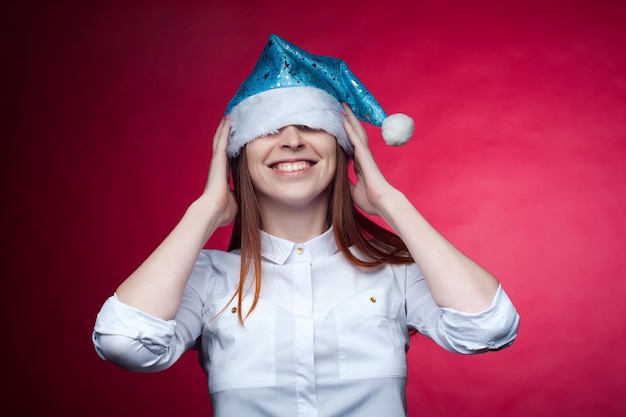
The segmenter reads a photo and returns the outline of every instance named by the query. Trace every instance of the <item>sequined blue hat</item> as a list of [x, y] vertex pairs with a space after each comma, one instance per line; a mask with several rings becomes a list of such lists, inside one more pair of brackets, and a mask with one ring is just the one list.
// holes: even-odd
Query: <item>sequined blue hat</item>
[[244, 145], [253, 139], [275, 133], [281, 128], [288, 125], [303, 125], [316, 129], [321, 129], [333, 135], [350, 156], [354, 149], [343, 126], [341, 101], [347, 103], [360, 120], [382, 128], [382, 136], [388, 144], [396, 146], [406, 143], [413, 133], [414, 125], [412, 118], [400, 113], [388, 116], [376, 100], [342, 60], [331, 57], [313, 55], [275, 35], [271, 35], [252, 72], [241, 85], [227, 106], [226, 112], [231, 117], [231, 129], [227, 151], [230, 158], [236, 156]]

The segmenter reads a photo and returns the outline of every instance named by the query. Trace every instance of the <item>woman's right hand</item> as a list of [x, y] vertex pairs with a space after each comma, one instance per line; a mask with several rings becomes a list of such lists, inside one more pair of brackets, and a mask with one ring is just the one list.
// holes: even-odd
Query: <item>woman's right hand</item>
[[237, 212], [238, 208], [233, 193], [230, 189], [229, 163], [226, 152], [231, 122], [227, 115], [221, 121], [213, 138], [212, 155], [207, 182], [201, 198], [214, 209], [214, 213], [217, 217], [216, 222], [218, 226], [226, 226], [232, 222]]
[[217, 227], [224, 226], [230, 223], [236, 215], [237, 205], [229, 187], [228, 159], [226, 153], [226, 148], [230, 127], [230, 120], [224, 118], [218, 126], [213, 142], [213, 153], [207, 182], [203, 195], [190, 205], [179, 222], [163, 241], [139, 267], [119, 286], [116, 292], [119, 300], [124, 303], [154, 316], [167, 320], [175, 319], [184, 289], [200, 252]]

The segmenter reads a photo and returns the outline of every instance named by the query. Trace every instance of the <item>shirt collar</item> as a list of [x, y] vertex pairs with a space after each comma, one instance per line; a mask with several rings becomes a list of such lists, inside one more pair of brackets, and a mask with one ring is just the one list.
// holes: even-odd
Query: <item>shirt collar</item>
[[287, 262], [288, 259], [308, 260], [315, 262], [328, 257], [336, 253], [338, 250], [334, 235], [332, 225], [327, 231], [307, 242], [301, 243], [295, 243], [269, 234], [263, 231], [260, 232], [261, 242], [261, 250], [262, 256], [268, 260], [281, 265]]

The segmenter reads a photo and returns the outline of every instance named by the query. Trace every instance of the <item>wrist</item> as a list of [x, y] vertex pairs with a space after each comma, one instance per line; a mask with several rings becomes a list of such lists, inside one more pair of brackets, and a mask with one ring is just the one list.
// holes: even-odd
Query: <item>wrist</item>
[[377, 208], [383, 218], [392, 217], [402, 205], [406, 204], [408, 201], [407, 197], [400, 191], [397, 189], [393, 188], [383, 195], [381, 197], [378, 201]]
[[399, 233], [398, 226], [408, 219], [405, 217], [416, 209], [415, 208], [402, 191], [395, 189], [385, 194], [379, 201], [378, 207], [379, 216], [390, 226], [397, 232]]
[[210, 197], [204, 194], [191, 203], [187, 209], [185, 216], [191, 219], [200, 229], [205, 231], [209, 236], [219, 226], [220, 216], [223, 210], [220, 209], [213, 199], [209, 198]]

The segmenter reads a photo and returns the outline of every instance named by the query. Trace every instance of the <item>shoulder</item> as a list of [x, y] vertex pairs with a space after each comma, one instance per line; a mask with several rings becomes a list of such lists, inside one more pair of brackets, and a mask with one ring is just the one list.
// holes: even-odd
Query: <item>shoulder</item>
[[215, 249], [203, 249], [200, 253], [195, 263], [195, 267], [205, 268], [213, 265], [227, 263], [235, 261], [239, 262], [240, 256], [239, 251], [233, 251], [229, 252], [221, 250]]
[[200, 252], [197, 258], [188, 282], [188, 287], [199, 294], [214, 294], [228, 291], [239, 279], [240, 259], [239, 253], [212, 249], [205, 249]]

